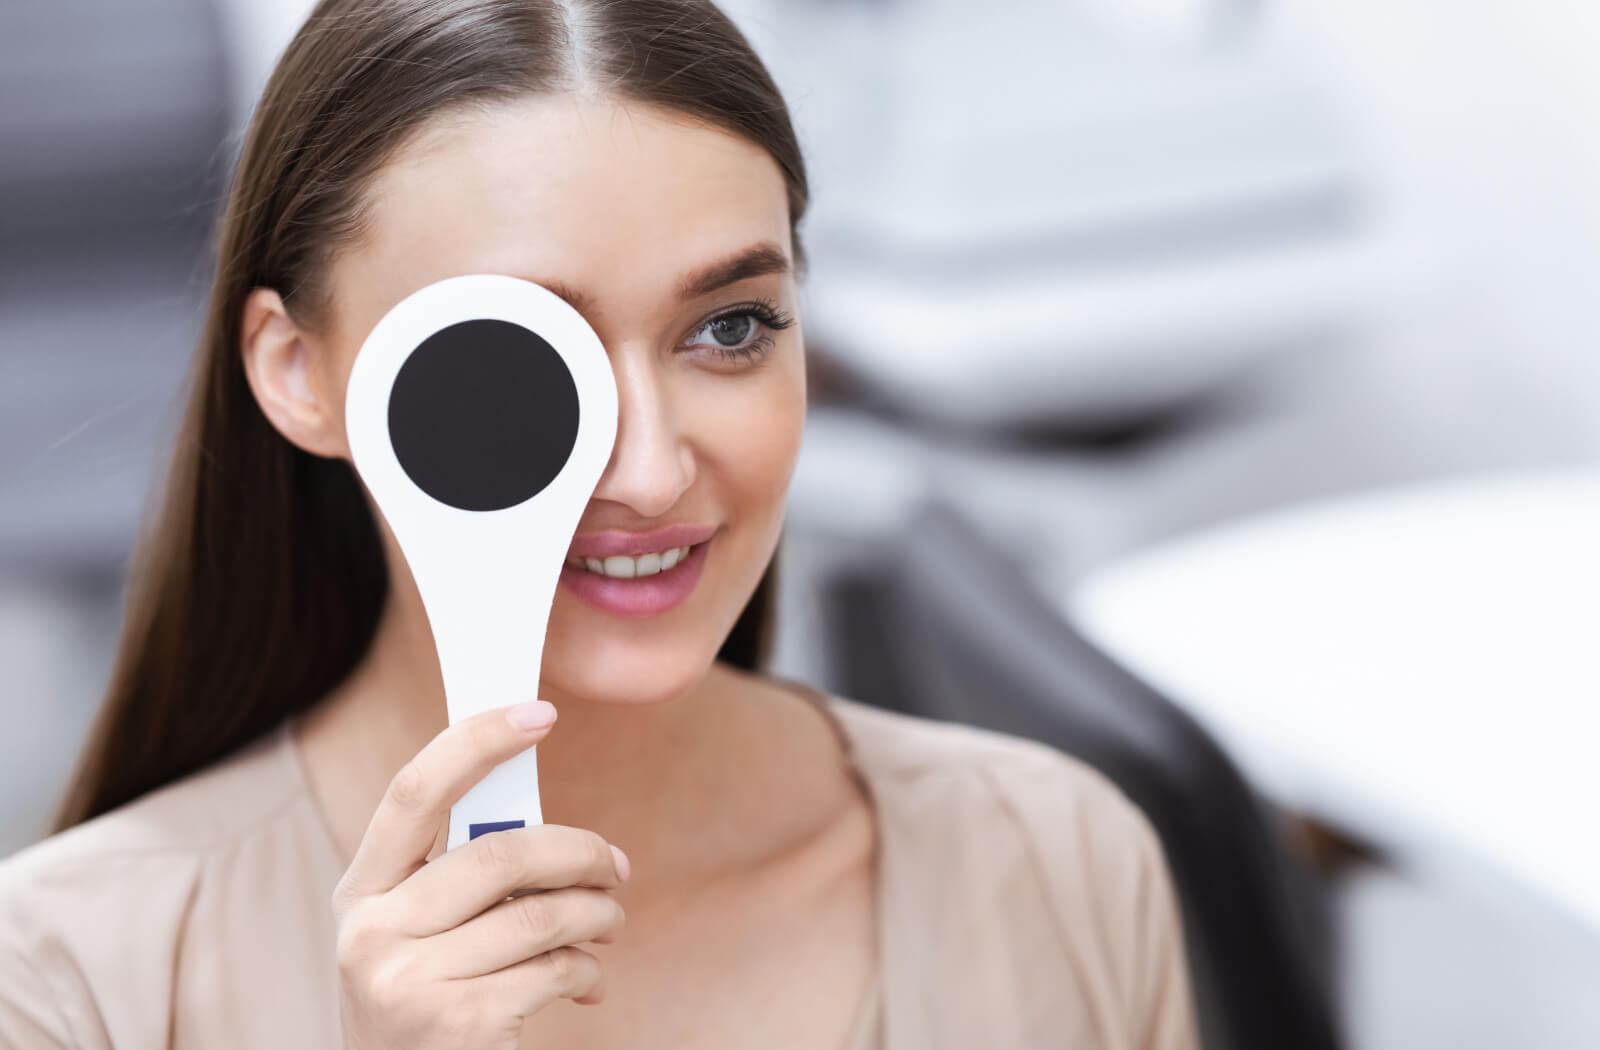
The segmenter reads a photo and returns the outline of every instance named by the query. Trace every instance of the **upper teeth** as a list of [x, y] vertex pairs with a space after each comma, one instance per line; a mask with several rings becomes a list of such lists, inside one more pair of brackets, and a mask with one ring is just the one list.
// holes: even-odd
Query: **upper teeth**
[[686, 546], [661, 552], [649, 553], [635, 557], [615, 555], [603, 559], [592, 557], [584, 558], [575, 556], [567, 558], [567, 565], [616, 578], [632, 578], [652, 575], [672, 568], [683, 558], [687, 556], [690, 548]]

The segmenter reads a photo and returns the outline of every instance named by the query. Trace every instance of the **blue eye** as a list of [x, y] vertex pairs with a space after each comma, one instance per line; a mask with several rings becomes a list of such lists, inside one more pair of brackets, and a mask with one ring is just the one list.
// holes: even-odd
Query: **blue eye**
[[764, 300], [737, 306], [707, 320], [686, 340], [689, 345], [704, 346], [717, 356], [732, 360], [757, 358], [765, 354], [773, 344], [772, 333], [789, 327], [794, 323], [792, 318], [778, 309], [775, 303]]

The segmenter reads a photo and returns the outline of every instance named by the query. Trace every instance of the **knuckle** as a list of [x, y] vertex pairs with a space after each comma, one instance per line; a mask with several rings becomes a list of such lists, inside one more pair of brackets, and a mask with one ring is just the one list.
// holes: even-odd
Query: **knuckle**
[[579, 993], [585, 992], [599, 984], [602, 978], [601, 966], [597, 959], [590, 953], [574, 948], [575, 960], [570, 978], [572, 990]]
[[357, 900], [357, 896], [350, 887], [347, 875], [339, 880], [329, 898], [329, 907], [336, 921], [342, 921], [350, 912]]
[[355, 971], [363, 960], [364, 956], [357, 934], [347, 927], [341, 926], [336, 934], [335, 959], [339, 970], [347, 975]]
[[615, 860], [608, 842], [596, 832], [586, 831], [586, 846], [588, 853], [589, 864], [592, 869], [603, 872], [612, 872], [615, 868]]
[[387, 793], [391, 802], [396, 808], [409, 813], [422, 813], [428, 808], [428, 795], [426, 782], [421, 768], [413, 760], [407, 762], [391, 779]]
[[520, 868], [520, 842], [510, 831], [502, 831], [481, 836], [476, 842], [476, 859], [481, 871], [492, 878], [512, 873]]
[[557, 984], [564, 987], [572, 983], [577, 971], [577, 950], [569, 946], [562, 946], [545, 953], [546, 965], [551, 978]]
[[476, 1045], [481, 1041], [478, 1037], [479, 1025], [483, 1023], [484, 1010], [474, 998], [462, 994], [440, 1008], [435, 1015], [435, 1032], [443, 1045], [462, 1047]]
[[541, 943], [554, 939], [559, 929], [560, 924], [550, 903], [543, 899], [544, 894], [530, 894], [517, 899], [514, 905], [514, 912], [521, 932], [534, 942]]
[[410, 957], [404, 953], [397, 953], [385, 959], [373, 969], [367, 983], [368, 993], [374, 1002], [391, 1010], [402, 1009], [414, 999], [417, 992], [416, 969]]
[[598, 960], [588, 952], [573, 946], [566, 946], [550, 952], [553, 978], [560, 987], [569, 992], [580, 991], [592, 986], [600, 977], [600, 966]]
[[346, 918], [337, 928], [335, 949], [337, 961], [341, 970], [347, 974], [359, 971], [375, 953], [378, 936], [374, 925], [357, 913]]
[[585, 996], [592, 997], [597, 1001], [604, 998], [605, 987], [604, 974], [598, 962], [592, 962], [584, 979], [577, 989]]

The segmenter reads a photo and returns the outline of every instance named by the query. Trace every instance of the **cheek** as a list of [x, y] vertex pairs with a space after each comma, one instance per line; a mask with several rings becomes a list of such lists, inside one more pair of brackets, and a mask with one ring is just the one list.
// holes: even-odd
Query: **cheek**
[[806, 396], [803, 369], [773, 362], [758, 373], [701, 383], [692, 407], [697, 451], [715, 499], [727, 500], [723, 509], [732, 519], [780, 513], [800, 447], [804, 424]]

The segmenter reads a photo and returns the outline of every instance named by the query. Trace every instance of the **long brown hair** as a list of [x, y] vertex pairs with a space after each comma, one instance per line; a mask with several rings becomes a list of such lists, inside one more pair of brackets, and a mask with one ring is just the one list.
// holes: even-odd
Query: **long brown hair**
[[[797, 233], [809, 193], [801, 155], [783, 97], [736, 26], [705, 0], [322, 0], [286, 49], [266, 86], [242, 145], [217, 237], [217, 271], [164, 497], [130, 572], [123, 629], [105, 699], [52, 828], [64, 830], [212, 763], [315, 702], [347, 676], [370, 645], [389, 586], [376, 523], [347, 461], [309, 455], [282, 437], [263, 415], [246, 382], [239, 346], [242, 303], [256, 285], [277, 289], [297, 322], [315, 326], [326, 317], [326, 270], [334, 250], [361, 231], [363, 193], [388, 156], [429, 118], [451, 107], [491, 104], [531, 93], [595, 89], [622, 99], [658, 105], [739, 135], [767, 150], [785, 177], [797, 265], [804, 262]], [[765, 667], [771, 643], [777, 559], [772, 560], [717, 657], [752, 672]]]

